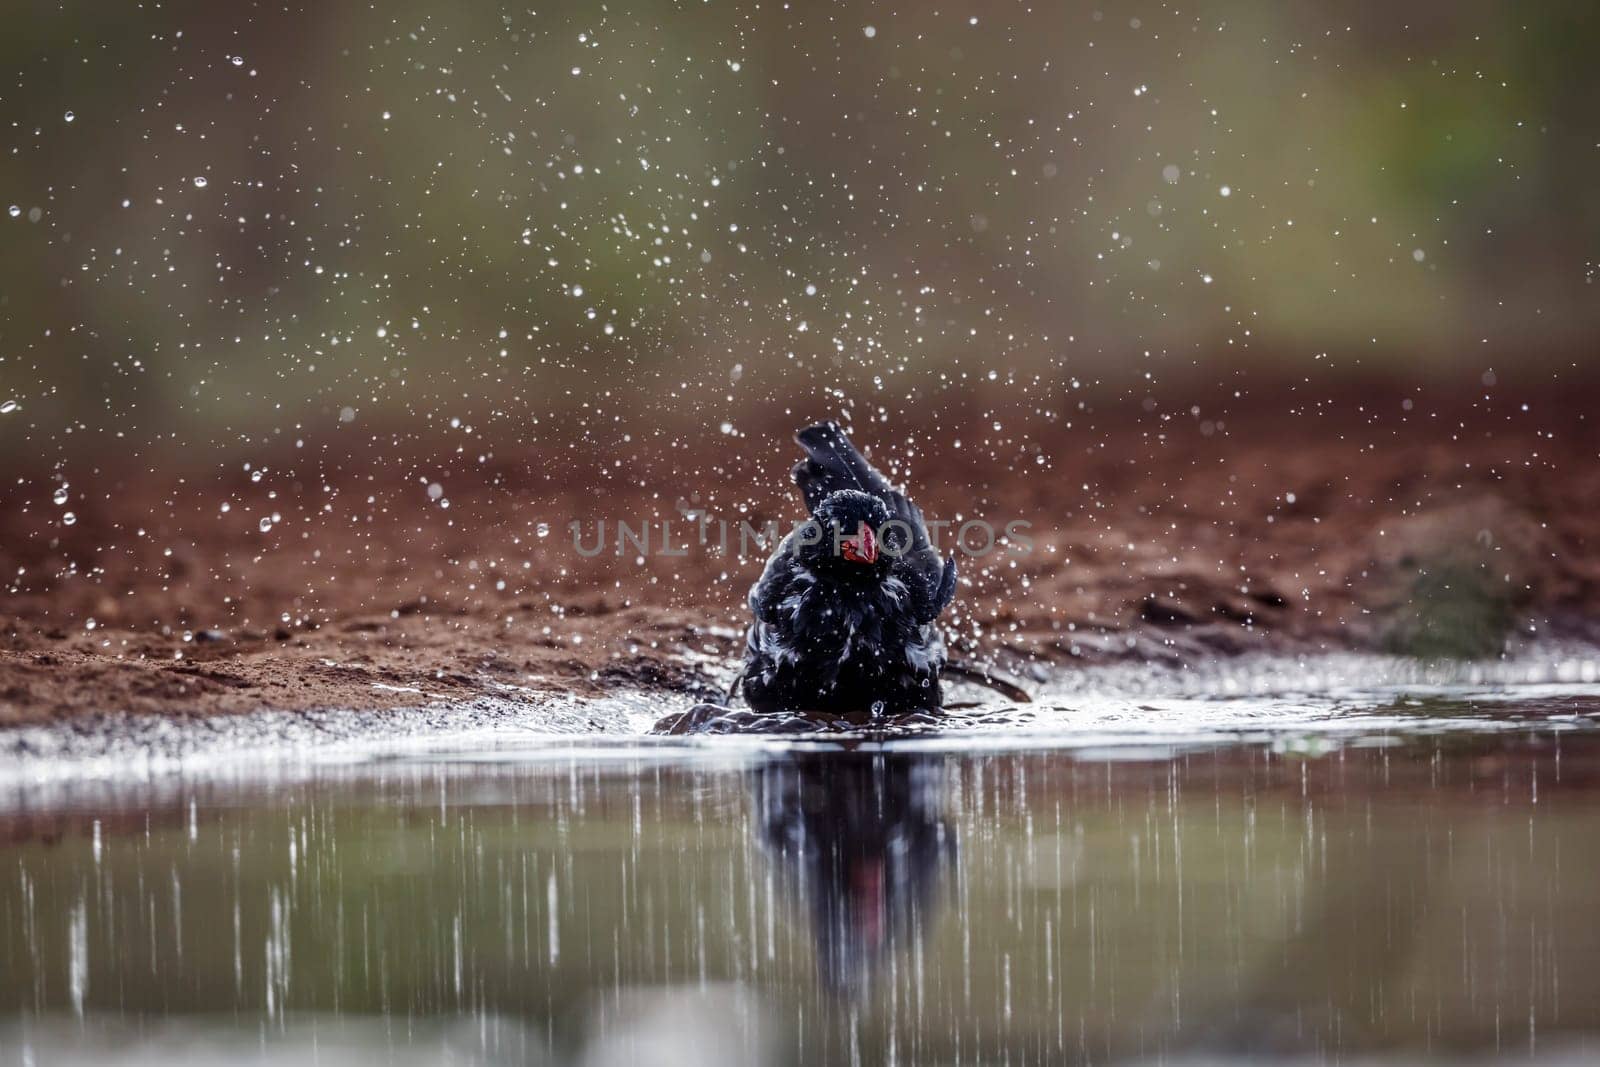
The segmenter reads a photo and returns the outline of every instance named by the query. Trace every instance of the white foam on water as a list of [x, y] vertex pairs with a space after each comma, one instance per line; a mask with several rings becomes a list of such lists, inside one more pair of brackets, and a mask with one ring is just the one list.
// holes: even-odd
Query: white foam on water
[[[1248, 657], [1188, 668], [1123, 664], [1056, 673], [1038, 685], [1035, 704], [990, 703], [956, 711], [936, 730], [866, 742], [926, 751], [1069, 749], [1159, 758], [1159, 752], [1228, 743], [1291, 743], [1297, 736], [1344, 744], [1391, 735], [1420, 735], [1454, 730], [1589, 729], [1600, 723], [1600, 658], [1591, 650], [1558, 650], [1492, 663], [1424, 664], [1395, 657], [1343, 654], [1304, 658]], [[425, 756], [431, 760], [516, 762], [562, 760], [620, 764], [756, 760], [776, 747], [805, 744], [860, 746], [864, 741], [836, 735], [727, 735], [674, 738], [645, 737], [657, 718], [689, 706], [683, 695], [630, 692], [594, 700], [509, 688], [505, 694], [466, 702], [367, 711], [273, 712], [195, 719], [105, 714], [0, 732], [0, 807], [22, 804], [32, 791], [57, 783], [150, 781], [169, 774], [292, 777], [320, 768]]]

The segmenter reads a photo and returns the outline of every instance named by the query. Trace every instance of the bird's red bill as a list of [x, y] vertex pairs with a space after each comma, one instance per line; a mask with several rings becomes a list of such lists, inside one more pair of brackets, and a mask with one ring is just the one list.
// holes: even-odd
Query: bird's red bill
[[859, 525], [857, 537], [842, 540], [842, 553], [845, 559], [850, 561], [870, 564], [876, 561], [878, 554], [876, 539], [870, 525], [864, 522]]

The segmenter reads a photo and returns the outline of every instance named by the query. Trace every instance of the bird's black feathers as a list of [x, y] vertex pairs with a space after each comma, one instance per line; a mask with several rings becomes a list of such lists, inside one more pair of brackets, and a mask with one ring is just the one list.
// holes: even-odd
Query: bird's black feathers
[[[935, 621], [953, 599], [956, 583], [955, 560], [944, 561], [931, 543], [921, 511], [861, 455], [838, 426], [828, 421], [802, 429], [795, 438], [807, 455], [792, 471], [812, 519], [784, 539], [749, 595], [753, 621], [748, 633], [742, 685], [748, 702], [758, 711], [865, 711], [875, 707], [890, 712], [936, 709], [942, 702], [939, 678], [946, 661], [945, 645]], [[878, 534], [884, 549], [875, 555], [839, 554], [840, 539], [854, 537], [863, 522]]]
[[823, 422], [805, 428], [795, 433], [795, 439], [807, 456], [798, 462], [793, 471], [794, 481], [801, 490], [808, 509], [814, 513], [824, 497], [839, 490], [851, 489], [869, 493], [885, 500], [892, 494], [898, 496], [886, 478], [864, 459], [835, 422]]
[[837, 424], [827, 421], [798, 430], [794, 438], [807, 454], [793, 469], [793, 479], [801, 491], [809, 511], [815, 514], [823, 499], [835, 492], [847, 490], [865, 491], [881, 499], [898, 525], [892, 532], [910, 531], [910, 543], [896, 546], [905, 561], [912, 593], [918, 605], [920, 621], [932, 622], [953, 600], [956, 580], [955, 560], [944, 561], [931, 543], [922, 512], [904, 493], [899, 491], [861, 455]]
[[887, 506], [892, 516], [911, 527], [916, 538], [912, 548], [926, 548], [929, 544], [926, 528], [921, 511], [860, 454], [837, 424], [830, 421], [812, 425], [797, 432], [794, 439], [806, 453], [806, 458], [798, 462], [792, 472], [795, 483], [800, 488], [808, 510], [813, 513], [828, 495], [841, 490], [857, 490], [876, 496]]
[[953, 556], [944, 562], [940, 579], [932, 608], [932, 613], [934, 617], [941, 613], [953, 601], [957, 576], [955, 560]]

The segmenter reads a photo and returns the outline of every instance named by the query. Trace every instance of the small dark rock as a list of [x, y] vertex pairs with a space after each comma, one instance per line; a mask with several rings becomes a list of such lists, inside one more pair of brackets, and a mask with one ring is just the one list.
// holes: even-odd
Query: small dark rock
[[1176, 601], [1152, 595], [1146, 597], [1141, 606], [1140, 616], [1143, 621], [1159, 626], [1191, 625], [1202, 621], [1195, 613]]

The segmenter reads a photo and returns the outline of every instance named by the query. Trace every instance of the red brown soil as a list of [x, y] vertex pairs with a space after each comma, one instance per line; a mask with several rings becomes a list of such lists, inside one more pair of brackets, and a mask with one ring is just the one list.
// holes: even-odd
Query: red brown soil
[[[20, 472], [0, 493], [0, 725], [46, 721], [104, 710], [194, 717], [259, 709], [370, 708], [527, 691], [596, 694], [641, 687], [698, 697], [724, 684], [740, 647], [744, 593], [764, 562], [694, 550], [678, 558], [614, 553], [583, 559], [566, 524], [580, 518], [590, 544], [596, 519], [672, 519], [681, 538], [683, 506], [732, 520], [796, 517], [787, 477], [794, 425], [833, 412], [772, 404], [746, 410], [734, 436], [682, 416], [574, 416], [524, 442], [459, 435], [422, 442], [344, 431], [255, 452], [257, 483], [236, 454], [203, 468], [192, 456], [143, 465], [77, 458], [65, 465], [76, 522], [64, 525], [51, 471]], [[1025, 400], [930, 403], [877, 423], [859, 412], [849, 428], [882, 463], [913, 449], [911, 488], [930, 517], [1029, 521], [1032, 553], [960, 559], [964, 580], [950, 629], [967, 655], [994, 656], [1021, 673], [1131, 657], [1182, 663], [1223, 654], [1383, 648], [1488, 654], [1541, 638], [1597, 639], [1600, 466], [1590, 412], [1600, 390], [1484, 390], [1448, 395], [1393, 389], [1238, 397], [1229, 389], [1092, 403], [1068, 391], [1049, 406]], [[448, 509], [427, 496], [431, 482], [442, 484]], [[281, 519], [263, 534], [258, 519], [276, 511]]]

